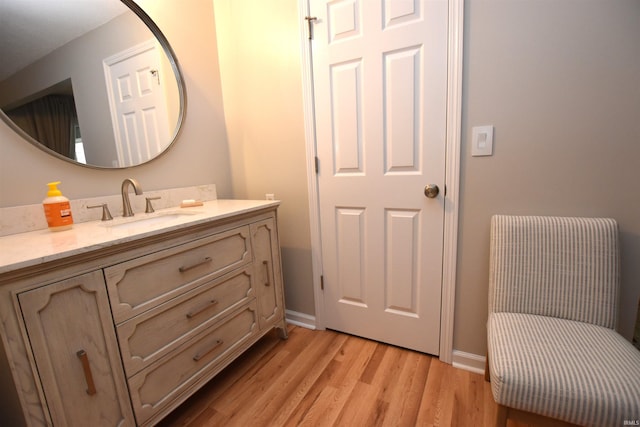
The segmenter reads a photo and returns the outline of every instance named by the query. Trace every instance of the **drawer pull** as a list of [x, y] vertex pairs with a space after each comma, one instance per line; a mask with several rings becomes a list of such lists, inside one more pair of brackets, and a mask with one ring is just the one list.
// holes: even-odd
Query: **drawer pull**
[[205, 350], [201, 352], [198, 352], [193, 358], [194, 361], [198, 361], [208, 354], [209, 353], [218, 347], [223, 344], [223, 340], [218, 339], [210, 347]]
[[200, 261], [190, 265], [184, 266], [179, 267], [179, 272], [181, 272], [182, 273], [199, 266], [208, 263], [212, 261], [212, 257], [206, 257]]
[[271, 284], [271, 270], [269, 261], [265, 260], [264, 259], [263, 263], [266, 267], [266, 281], [264, 284], [264, 286], [270, 286]]
[[211, 300], [204, 304], [200, 307], [194, 310], [187, 313], [186, 317], [190, 319], [192, 318], [198, 314], [213, 306], [218, 304], [218, 301], [214, 299], [215, 300]]
[[87, 389], [86, 391], [88, 395], [92, 395], [96, 394], [96, 390], [90, 366], [88, 357], [85, 351], [81, 349], [76, 354], [80, 360], [82, 364], [83, 369], [87, 385]]

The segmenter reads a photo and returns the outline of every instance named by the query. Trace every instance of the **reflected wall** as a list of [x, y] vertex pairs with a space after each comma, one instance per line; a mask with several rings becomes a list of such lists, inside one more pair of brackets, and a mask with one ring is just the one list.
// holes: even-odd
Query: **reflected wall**
[[[154, 39], [153, 35], [143, 22], [131, 11], [126, 11], [122, 15], [70, 42], [15, 74], [0, 82], [0, 107], [5, 111], [25, 101], [31, 100], [34, 96], [63, 81], [70, 80], [76, 105], [87, 164], [103, 167], [118, 167], [118, 159], [114, 128], [111, 115], [103, 62], [107, 58], [141, 43]], [[169, 110], [168, 119], [171, 137], [178, 119], [179, 106], [178, 89], [172, 69], [166, 55], [162, 52], [162, 64], [160, 72]], [[168, 146], [172, 139], [168, 137], [163, 147]]]

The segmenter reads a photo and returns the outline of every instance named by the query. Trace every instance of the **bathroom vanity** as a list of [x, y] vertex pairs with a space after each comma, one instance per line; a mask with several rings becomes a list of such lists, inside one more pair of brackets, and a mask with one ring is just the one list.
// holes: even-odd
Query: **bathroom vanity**
[[277, 225], [277, 201], [214, 200], [196, 208], [176, 209], [107, 222], [94, 221], [74, 225], [74, 229], [55, 233], [43, 230], [0, 237], [0, 307], [2, 346], [0, 353], [0, 418], [9, 425], [112, 426], [154, 425], [274, 327], [286, 338], [282, 277]]

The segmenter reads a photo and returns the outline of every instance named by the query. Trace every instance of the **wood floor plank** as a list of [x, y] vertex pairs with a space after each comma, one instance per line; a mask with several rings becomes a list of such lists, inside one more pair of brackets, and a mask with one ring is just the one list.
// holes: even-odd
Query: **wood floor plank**
[[192, 420], [191, 425], [197, 425], [203, 427], [223, 427], [229, 425], [229, 420], [224, 415], [219, 413], [209, 406], [204, 409], [197, 417]]
[[453, 391], [451, 377], [450, 379], [451, 372], [447, 365], [434, 358], [431, 362], [417, 420], [417, 425], [426, 426], [442, 426], [451, 425], [451, 421], [453, 406]]
[[374, 353], [368, 363], [366, 368], [360, 378], [360, 382], [361, 381], [368, 384], [372, 383], [374, 375], [376, 374], [386, 352], [387, 347], [383, 345], [378, 345], [375, 349]]
[[[382, 425], [385, 418], [387, 420], [390, 403], [399, 393], [402, 397], [402, 401], [406, 401], [407, 396], [401, 388], [401, 374], [411, 353], [393, 346], [385, 346], [386, 350], [383, 358], [372, 380], [371, 384], [377, 390], [376, 401], [375, 416], [369, 421], [372, 423], [367, 425]], [[394, 420], [397, 426], [397, 420]]]
[[[248, 387], [243, 390], [233, 390], [237, 393], [227, 393], [213, 406], [217, 411], [225, 414], [231, 420], [239, 425], [248, 425], [245, 420], [252, 418], [253, 425], [265, 425], [264, 418], [272, 416], [275, 407], [281, 400], [283, 389], [288, 390], [289, 384], [293, 381], [292, 377], [302, 369], [306, 369], [313, 364], [319, 355], [335, 337], [324, 334], [312, 340], [306, 340], [302, 337], [296, 336], [297, 342], [290, 348], [282, 346], [269, 364], [265, 366], [251, 378], [249, 384], [255, 387]], [[251, 405], [252, 411], [247, 411], [247, 405]], [[259, 392], [252, 391], [256, 387]]]
[[[270, 333], [224, 370], [160, 423], [161, 427], [246, 427], [307, 426], [311, 427], [444, 426], [494, 426], [498, 409], [492, 397], [490, 386], [481, 375], [457, 369], [431, 356], [332, 331], [314, 331], [289, 325], [289, 340], [280, 340], [276, 333]], [[509, 420], [509, 427], [535, 426]]]
[[399, 376], [397, 386], [389, 401], [389, 410], [385, 419], [384, 426], [415, 426], [422, 398], [425, 388], [431, 357], [414, 352], [408, 352], [407, 360]]
[[258, 406], [258, 413], [249, 420], [261, 425], [267, 425], [271, 423], [275, 425], [283, 425], [301, 401], [345, 341], [345, 337], [338, 334], [329, 335], [330, 341], [321, 343], [315, 348], [309, 346], [296, 360], [300, 363], [293, 363], [280, 375], [280, 379], [273, 384], [271, 388], [266, 391], [265, 395], [272, 394], [271, 399], [264, 399], [268, 403], [263, 406]]
[[474, 421], [482, 418], [480, 414], [477, 410], [474, 396], [476, 391], [474, 387], [478, 385], [473, 383], [473, 378], [478, 376], [468, 371], [459, 370], [455, 370], [452, 375], [453, 383], [453, 405], [451, 425], [468, 425]]
[[358, 383], [361, 376], [375, 350], [377, 343], [350, 336], [335, 361], [340, 364], [334, 375], [329, 380], [327, 384], [335, 388], [336, 392], [332, 401], [326, 402], [318, 402], [324, 409], [323, 417], [334, 425], [340, 417], [346, 406], [352, 404], [349, 399]]
[[[254, 397], [257, 390], [263, 390], [284, 366], [290, 364], [305, 346], [308, 340], [305, 329], [300, 328], [290, 328], [288, 341], [282, 341], [274, 335], [268, 336], [262, 340], [276, 341], [276, 345], [260, 359], [251, 361], [251, 365], [246, 367], [245, 371], [241, 377], [235, 377], [234, 381], [242, 381], [242, 387], [238, 387], [228, 384], [220, 388], [219, 392], [212, 404], [223, 412], [229, 414], [247, 401], [251, 401]], [[224, 371], [234, 371], [236, 367], [234, 361], [233, 368]]]
[[384, 411], [384, 402], [377, 399], [378, 389], [372, 385], [364, 383], [357, 380], [348, 398], [348, 404], [342, 406], [343, 408], [335, 422], [335, 425], [344, 426], [358, 426], [379, 425], [375, 423], [382, 415], [380, 412]]
[[321, 389], [319, 394], [315, 395], [315, 400], [309, 405], [305, 407], [300, 407], [297, 409], [305, 409], [298, 413], [294, 413], [287, 421], [284, 425], [288, 427], [329, 427], [334, 425], [334, 420], [327, 417], [325, 410], [329, 403], [336, 400], [337, 389], [330, 386], [328, 386]]
[[495, 425], [496, 421], [497, 409], [491, 390], [491, 386], [489, 382], [485, 381], [482, 387], [483, 391], [482, 398], [483, 412], [483, 416], [482, 425], [491, 426]]

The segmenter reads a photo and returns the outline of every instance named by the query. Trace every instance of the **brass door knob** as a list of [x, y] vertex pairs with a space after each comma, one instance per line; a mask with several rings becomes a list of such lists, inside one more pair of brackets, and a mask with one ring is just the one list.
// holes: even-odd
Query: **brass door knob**
[[435, 198], [439, 193], [439, 187], [435, 184], [427, 184], [424, 189], [424, 193], [427, 198]]

